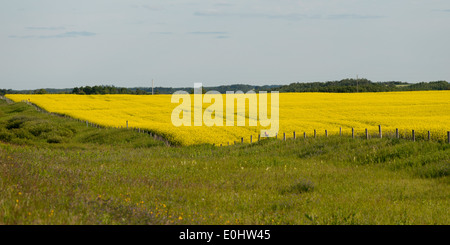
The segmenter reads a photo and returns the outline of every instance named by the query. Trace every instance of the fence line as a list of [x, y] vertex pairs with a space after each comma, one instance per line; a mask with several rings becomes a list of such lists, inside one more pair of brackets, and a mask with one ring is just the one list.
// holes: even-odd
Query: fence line
[[[23, 102], [34, 107], [37, 111], [78, 121], [79, 122], [85, 122], [87, 127], [89, 126], [101, 129], [104, 128], [117, 128], [115, 129], [123, 128], [122, 126], [118, 127], [108, 127], [97, 124], [68, 116], [69, 115], [49, 112], [33, 103], [29, 101], [24, 100], [20, 102]], [[139, 133], [147, 134], [157, 140], [162, 141], [168, 146], [170, 146], [170, 142], [166, 139], [160, 135], [154, 134], [156, 133], [149, 131], [144, 130], [146, 129], [141, 130], [141, 128], [130, 128]], [[378, 137], [381, 138], [383, 137], [382, 126], [378, 124]], [[414, 143], [416, 140], [416, 136], [414, 128], [411, 132], [411, 139]], [[15, 103], [9, 99], [4, 96], [0, 96], [0, 99], [4, 100], [9, 104]], [[366, 127], [365, 132], [365, 136], [366, 140], [370, 140], [370, 135], [368, 130]], [[443, 140], [450, 145], [450, 131], [447, 131], [447, 139]], [[352, 139], [356, 139], [355, 129], [351, 127], [351, 133]], [[395, 138], [400, 139], [399, 129], [397, 127], [395, 130]], [[427, 141], [431, 141], [431, 132], [427, 130]], [[339, 136], [343, 137], [342, 127], [339, 127]], [[126, 129], [130, 129], [128, 120], [127, 119], [125, 125]], [[286, 134], [287, 133], [283, 132], [283, 141], [287, 140]], [[317, 132], [315, 128], [313, 134], [314, 138], [317, 138]], [[295, 130], [293, 133], [293, 139], [296, 140], [297, 139]], [[305, 131], [302, 138], [306, 139], [308, 137]], [[253, 143], [253, 137], [254, 136], [250, 135], [250, 143]], [[328, 131], [329, 130], [325, 129], [325, 136], [328, 137]], [[258, 134], [258, 143], [261, 139], [261, 136]], [[244, 143], [244, 137], [241, 137], [241, 143]], [[275, 139], [278, 139], [278, 132], [275, 136]], [[231, 144], [228, 142], [228, 146]], [[236, 141], [233, 142], [236, 144]], [[222, 144], [219, 145], [222, 146]]]
[[[367, 140], [371, 139], [372, 136], [369, 132], [368, 128], [365, 128], [364, 133], [364, 138]], [[381, 125], [378, 125], [378, 133], [377, 135], [379, 139], [383, 138], [383, 135]], [[412, 129], [411, 134], [411, 141], [415, 142], [416, 140], [416, 131]], [[396, 127], [394, 136], [396, 139], [400, 139], [399, 129], [397, 128]], [[450, 144], [450, 131], [447, 131], [447, 138], [443, 141], [446, 143]], [[351, 134], [352, 139], [353, 139], [357, 138], [355, 133], [355, 129], [351, 127]], [[424, 135], [424, 137], [427, 141], [431, 141], [431, 132], [427, 131], [426, 139]], [[340, 127], [338, 136], [342, 137], [343, 135], [342, 131], [342, 127]], [[314, 128], [313, 134], [314, 138], [318, 137], [316, 128], [315, 130]], [[282, 141], [287, 141], [286, 133], [284, 131]], [[296, 131], [293, 131], [293, 140], [297, 140], [296, 133]], [[253, 135], [250, 135], [250, 144], [253, 144]], [[244, 137], [240, 137], [240, 144], [244, 143]], [[303, 138], [306, 139], [307, 137], [307, 133], [303, 131]], [[261, 136], [262, 135], [258, 134], [258, 142], [261, 141]], [[325, 137], [328, 137], [328, 130], [325, 130]], [[277, 139], [278, 133], [275, 135], [275, 139]], [[391, 134], [387, 134], [392, 136], [392, 132]], [[409, 137], [405, 137], [406, 140]], [[234, 141], [234, 144], [236, 144], [236, 141]], [[228, 146], [230, 145], [228, 141]]]

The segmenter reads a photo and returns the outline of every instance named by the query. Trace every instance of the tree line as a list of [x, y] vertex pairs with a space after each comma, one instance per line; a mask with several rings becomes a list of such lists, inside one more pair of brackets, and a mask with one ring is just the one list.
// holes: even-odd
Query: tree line
[[96, 94], [131, 94], [142, 95], [149, 94], [145, 91], [140, 89], [135, 89], [135, 90], [127, 88], [122, 87], [108, 86], [85, 86], [83, 87], [77, 87], [73, 88], [72, 93], [73, 94], [89, 95]]
[[[251, 90], [256, 92], [263, 91], [296, 92], [321, 92], [344, 93], [367, 92], [413, 91], [436, 90], [450, 90], [450, 84], [446, 81], [440, 81], [413, 83], [395, 81], [383, 82], [373, 82], [367, 79], [362, 78], [360, 79], [344, 79], [339, 81], [317, 82], [313, 82], [303, 83], [299, 82], [286, 85], [270, 85], [258, 86], [239, 84], [218, 86], [214, 87], [202, 87], [202, 93], [213, 90], [217, 91], [223, 94], [227, 91], [240, 91], [247, 92]], [[152, 88], [143, 87], [135, 88], [128, 88], [102, 85], [100, 86], [88, 86], [76, 87], [72, 89], [48, 89], [22, 90], [0, 89], [0, 95], [17, 93], [26, 94], [83, 94], [87, 95], [98, 94], [130, 94], [143, 95], [152, 94]], [[178, 88], [166, 87], [157, 87], [153, 89], [153, 94], [172, 94], [177, 91], [183, 90], [189, 93], [193, 93], [192, 87], [182, 87]]]
[[445, 81], [423, 82], [413, 84], [404, 82], [393, 81], [387, 82], [373, 82], [367, 79], [361, 78], [363, 79], [345, 79], [338, 81], [319, 82], [301, 83], [292, 83], [272, 90], [272, 91], [287, 92], [325, 92], [344, 93], [367, 92], [380, 92], [403, 91], [412, 91], [435, 90], [450, 90], [450, 84]]

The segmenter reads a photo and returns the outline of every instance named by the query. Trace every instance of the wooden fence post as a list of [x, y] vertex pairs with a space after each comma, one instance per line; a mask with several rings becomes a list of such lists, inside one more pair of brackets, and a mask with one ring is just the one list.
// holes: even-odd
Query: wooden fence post
[[431, 135], [429, 130], [428, 133], [428, 141], [431, 141]]
[[244, 138], [242, 136], [241, 138], [241, 143], [245, 142], [244, 141]]
[[415, 141], [415, 130], [412, 130], [412, 140]]
[[88, 121], [86, 121], [86, 125], [88, 128], [89, 124]]
[[328, 137], [328, 131], [326, 129], [325, 132], [326, 137]]
[[314, 138], [316, 138], [316, 129], [314, 129]]
[[379, 137], [382, 138], [382, 132], [381, 125], [379, 125]]
[[294, 141], [296, 139], [296, 135], [295, 131], [293, 131], [293, 135]]
[[352, 128], [352, 139], [354, 139], [354, 128]]
[[286, 141], [286, 135], [287, 134], [283, 133], [283, 141]]
[[261, 136], [262, 135], [258, 134], [258, 141], [260, 141]]
[[450, 145], [450, 131], [448, 131], [447, 134], [447, 143], [449, 143]]
[[250, 135], [250, 143], [252, 143], [252, 135]]
[[304, 139], [306, 139], [306, 132], [304, 132]]
[[126, 121], [126, 127], [128, 130], [128, 121]]
[[368, 130], [366, 127], [365, 132], [366, 136], [366, 140], [368, 140], [369, 139]]
[[396, 138], [399, 139], [399, 130], [400, 129], [396, 128]]
[[342, 136], [342, 127], [340, 127], [339, 135]]

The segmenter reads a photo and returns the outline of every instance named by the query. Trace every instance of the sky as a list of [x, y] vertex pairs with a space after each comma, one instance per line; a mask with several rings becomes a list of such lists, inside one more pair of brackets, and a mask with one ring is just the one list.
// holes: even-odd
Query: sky
[[450, 81], [450, 0], [224, 0], [71, 0], [0, 0], [0, 88], [15, 89], [64, 88], [92, 85], [111, 85], [125, 87], [151, 87], [152, 78], [156, 86], [171, 87], [192, 87], [194, 83], [201, 83], [205, 86], [240, 84], [262, 85], [285, 84], [296, 82], [330, 81], [359, 77], [375, 81], [396, 81], [415, 82], [445, 80]]

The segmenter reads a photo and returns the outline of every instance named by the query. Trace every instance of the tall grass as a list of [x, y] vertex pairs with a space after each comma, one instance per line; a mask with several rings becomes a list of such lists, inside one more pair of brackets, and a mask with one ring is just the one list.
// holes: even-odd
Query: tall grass
[[[321, 137], [314, 139], [265, 140], [254, 144], [240, 144], [228, 147], [215, 147], [208, 145], [181, 147], [167, 147], [147, 135], [125, 130], [88, 128], [83, 124], [63, 118], [38, 113], [21, 103], [10, 105], [0, 102], [0, 129], [5, 138], [1, 138], [0, 149], [0, 224], [450, 224], [450, 190], [449, 183], [450, 145], [444, 143], [389, 139], [353, 140], [348, 137]], [[48, 142], [49, 137], [41, 135], [57, 135], [63, 139], [58, 142]]]

